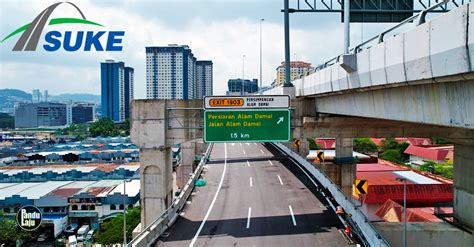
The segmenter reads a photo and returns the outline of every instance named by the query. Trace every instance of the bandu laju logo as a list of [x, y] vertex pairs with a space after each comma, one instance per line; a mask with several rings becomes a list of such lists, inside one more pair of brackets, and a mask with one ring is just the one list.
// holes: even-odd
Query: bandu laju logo
[[[63, 24], [80, 24], [104, 27], [102, 24], [87, 20], [82, 11], [74, 4], [70, 2], [59, 2], [50, 6], [41, 12], [31, 23], [25, 24], [8, 35], [0, 41], [2, 43], [17, 34], [22, 33], [22, 34], [11, 51], [36, 51], [41, 36], [45, 26], [48, 22], [48, 26]], [[126, 31], [100, 31], [96, 32], [92, 31], [68, 31], [62, 32], [53, 30], [46, 33], [43, 38], [45, 42], [42, 46], [45, 51], [51, 52], [58, 51], [61, 47], [65, 50], [71, 52], [82, 50], [83, 51], [122, 51], [122, 40]], [[70, 4], [78, 11], [82, 18], [55, 18], [48, 20], [55, 8], [64, 3]]]
[[20, 228], [27, 231], [32, 231], [37, 229], [41, 224], [42, 220], [42, 216], [41, 212], [38, 208], [34, 206], [29, 205], [23, 207], [18, 210], [16, 217], [17, 223]]

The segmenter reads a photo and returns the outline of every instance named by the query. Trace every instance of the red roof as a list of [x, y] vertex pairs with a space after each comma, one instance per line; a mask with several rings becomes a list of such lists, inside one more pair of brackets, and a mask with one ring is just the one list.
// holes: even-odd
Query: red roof
[[[402, 137], [404, 138], [395, 138], [396, 141], [400, 143], [405, 142], [409, 143], [411, 145], [431, 145], [432, 143], [431, 139], [429, 138], [408, 138]], [[372, 142], [373, 142], [378, 146], [382, 146], [382, 141], [386, 138], [370, 138]]]
[[[406, 195], [408, 203], [422, 203], [429, 204], [439, 202], [451, 202], [453, 199], [453, 184], [407, 184], [407, 195]], [[367, 204], [379, 204], [383, 203], [389, 199], [400, 202], [403, 201], [403, 185], [370, 185], [370, 181], [369, 184], [367, 195], [364, 196], [363, 202]]]
[[407, 167], [403, 167], [399, 165], [397, 165], [393, 163], [382, 159], [378, 159], [378, 163], [358, 163], [357, 166], [357, 172], [367, 172], [388, 171], [409, 170]]
[[411, 145], [403, 152], [406, 154], [412, 155], [431, 160], [442, 161], [449, 160], [453, 158], [454, 147], [452, 146], [419, 146]]
[[[381, 218], [389, 222], [399, 222], [403, 221], [403, 215], [404, 207], [392, 200], [387, 200], [377, 211], [375, 214]], [[434, 207], [425, 207], [421, 208], [407, 208], [407, 222], [442, 222], [442, 220], [434, 215]]]
[[68, 197], [72, 196], [82, 189], [83, 188], [60, 188], [51, 192], [50, 194], [60, 196], [64, 198], [68, 198]]
[[335, 149], [336, 143], [335, 139], [316, 139], [316, 143], [324, 149]]

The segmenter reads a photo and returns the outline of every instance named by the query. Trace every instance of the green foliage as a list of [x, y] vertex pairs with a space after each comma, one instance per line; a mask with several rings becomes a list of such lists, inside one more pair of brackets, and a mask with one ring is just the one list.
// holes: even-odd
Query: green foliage
[[119, 131], [121, 136], [129, 136], [130, 134], [130, 123], [129, 119], [126, 119], [125, 122], [117, 125]]
[[8, 128], [13, 129], [14, 127], [14, 117], [9, 115], [6, 113], [0, 113], [0, 129], [4, 129]]
[[90, 135], [93, 137], [104, 136], [117, 136], [121, 133], [120, 132], [115, 126], [113, 120], [109, 118], [104, 118], [97, 120], [90, 125], [89, 129]]
[[381, 147], [381, 152], [385, 152], [386, 150], [393, 149], [397, 149], [399, 144], [394, 138], [385, 138], [385, 139], [381, 141], [382, 146]]
[[367, 154], [377, 152], [377, 147], [375, 143], [370, 140], [370, 138], [356, 138], [353, 140], [354, 144], [354, 151]]
[[[107, 222], [103, 223], [101, 226], [101, 230], [96, 234], [94, 238], [97, 243], [102, 244], [108, 245], [118, 243], [123, 243], [123, 214], [121, 214]], [[136, 207], [127, 210], [126, 220], [127, 226], [127, 242], [132, 241], [132, 234], [133, 230], [140, 222], [140, 217], [141, 207]]]
[[424, 161], [424, 164], [421, 166], [419, 170], [424, 171], [426, 171], [449, 179], [453, 179], [454, 176], [453, 165], [451, 161], [445, 162], [447, 163], [437, 164], [436, 162], [430, 161]]
[[85, 138], [89, 137], [89, 133], [88, 126], [85, 124], [71, 124], [71, 125], [61, 130], [61, 134], [64, 135], [72, 135], [81, 140], [85, 139]]
[[311, 138], [307, 138], [307, 140], [309, 144], [309, 149], [312, 150], [320, 150], [321, 148], [321, 146], [316, 143], [315, 139]]
[[30, 232], [24, 231], [18, 228], [15, 221], [4, 216], [3, 212], [0, 212], [0, 246], [5, 243], [5, 246], [15, 246], [16, 241], [17, 239], [22, 240], [28, 240], [32, 237], [32, 233]]
[[397, 149], [386, 149], [380, 156], [380, 158], [386, 160], [391, 161], [397, 163], [402, 163], [401, 159], [402, 157], [400, 151]]
[[432, 140], [433, 144], [442, 145], [448, 144], [452, 144], [452, 142], [446, 140], [438, 137], [433, 137]]

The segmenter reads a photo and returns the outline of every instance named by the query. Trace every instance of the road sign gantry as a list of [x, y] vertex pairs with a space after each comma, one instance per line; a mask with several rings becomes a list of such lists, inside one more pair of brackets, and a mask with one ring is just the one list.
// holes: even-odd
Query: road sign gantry
[[267, 96], [258, 95], [260, 96], [213, 96], [205, 97], [204, 104], [204, 142], [258, 142], [289, 141], [291, 138], [290, 123], [289, 96], [285, 95]]

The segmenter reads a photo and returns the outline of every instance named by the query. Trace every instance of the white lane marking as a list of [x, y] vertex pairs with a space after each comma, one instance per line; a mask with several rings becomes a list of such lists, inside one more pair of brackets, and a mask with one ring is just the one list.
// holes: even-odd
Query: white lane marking
[[246, 227], [248, 230], [250, 227], [250, 223], [251, 211], [251, 207], [249, 207], [248, 212], [248, 217]]
[[252, 181], [252, 177], [249, 177], [250, 186], [251, 188], [253, 184]]
[[280, 175], [277, 174], [277, 176], [281, 185], [283, 185], [282, 179], [281, 179]]
[[244, 149], [241, 150], [243, 150], [243, 154], [246, 155], [246, 153]]
[[273, 164], [271, 160], [268, 160], [268, 162], [269, 162], [272, 167], [273, 165]]
[[231, 143], [232, 146], [236, 145], [234, 144], [236, 143]]
[[247, 143], [245, 144], [248, 146], [251, 144]]
[[227, 150], [226, 145], [224, 142], [225, 152], [225, 156], [224, 167], [219, 185], [218, 186], [216, 193], [209, 207], [203, 220], [191, 242], [189, 246], [192, 247], [193, 247], [200, 233], [210, 214], [218, 196], [219, 192], [221, 189], [224, 179], [226, 170], [227, 162]]
[[257, 145], [257, 143], [252, 143], [255, 145]]
[[296, 222], [293, 211], [291, 205], [289, 205], [289, 208], [293, 223], [294, 226], [298, 225], [296, 223]]
[[260, 150], [263, 155], [264, 153], [264, 152], [261, 148]]
[[250, 164], [248, 160], [247, 161], [247, 166], [250, 167]]
[[242, 146], [242, 143], [239, 143], [240, 146]]

